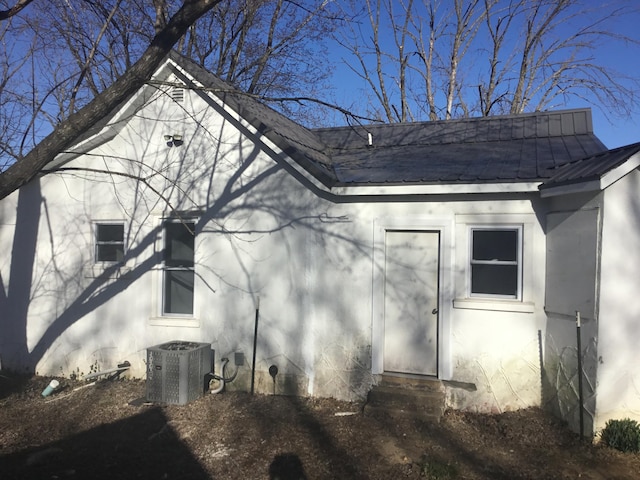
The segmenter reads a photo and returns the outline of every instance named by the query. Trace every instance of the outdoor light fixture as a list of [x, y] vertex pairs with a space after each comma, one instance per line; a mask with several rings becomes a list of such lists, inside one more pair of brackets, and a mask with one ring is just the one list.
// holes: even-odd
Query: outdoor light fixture
[[182, 135], [176, 134], [172, 135], [164, 135], [164, 140], [165, 140], [168, 147], [172, 147], [175, 146], [177, 147], [182, 145], [183, 143]]

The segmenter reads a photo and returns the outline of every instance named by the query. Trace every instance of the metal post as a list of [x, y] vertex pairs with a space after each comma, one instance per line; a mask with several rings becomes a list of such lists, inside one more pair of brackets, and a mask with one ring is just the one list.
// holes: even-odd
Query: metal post
[[584, 408], [583, 385], [582, 355], [581, 336], [581, 319], [580, 312], [576, 310], [576, 324], [577, 346], [577, 357], [578, 373], [579, 409], [580, 439], [584, 438]]
[[252, 375], [251, 376], [251, 393], [253, 396], [254, 392], [255, 371], [256, 361], [257, 342], [258, 332], [259, 311], [260, 305], [260, 297], [258, 296], [257, 298], [255, 314], [254, 338], [253, 347]]

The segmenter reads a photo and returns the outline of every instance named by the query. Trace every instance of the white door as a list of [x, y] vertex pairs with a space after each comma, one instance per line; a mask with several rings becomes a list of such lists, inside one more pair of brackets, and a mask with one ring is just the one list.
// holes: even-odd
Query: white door
[[437, 376], [438, 340], [438, 306], [439, 250], [440, 235], [438, 231], [387, 231], [385, 237], [385, 283], [384, 316], [384, 371]]

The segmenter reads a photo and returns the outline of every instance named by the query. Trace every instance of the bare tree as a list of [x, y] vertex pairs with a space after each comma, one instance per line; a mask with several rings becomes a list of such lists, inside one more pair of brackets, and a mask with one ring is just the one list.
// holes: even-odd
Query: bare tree
[[413, 41], [415, 48], [415, 55], [418, 59], [413, 70], [416, 75], [420, 78], [423, 86], [423, 96], [418, 95], [418, 110], [427, 112], [427, 118], [433, 122], [439, 118], [435, 96], [435, 89], [434, 80], [435, 78], [434, 67], [436, 55], [436, 38], [441, 35], [441, 26], [437, 21], [437, 5], [432, 3], [427, 6], [425, 18], [410, 15], [412, 29], [409, 33]]
[[[4, 146], [0, 151], [0, 171], [21, 158], [61, 122], [86, 105], [128, 71], [157, 35], [165, 30], [169, 20], [176, 12], [176, 3], [163, 0], [50, 0], [33, 2], [26, 14], [17, 16], [18, 8], [12, 10], [12, 24], [4, 23], [16, 46], [33, 37], [32, 48], [12, 55], [5, 49], [6, 65], [16, 65], [28, 61], [29, 65], [22, 65], [21, 71], [3, 83], [1, 100], [9, 106], [2, 113], [11, 111], [12, 135], [3, 137]], [[213, 5], [179, 37], [175, 47], [211, 71], [250, 94], [265, 98], [280, 99], [273, 105], [300, 120], [318, 124], [321, 113], [316, 109], [304, 109], [301, 93], [308, 99], [320, 96], [330, 88], [325, 81], [331, 74], [331, 66], [321, 48], [336, 22], [332, 2], [317, 0], [301, 3], [288, 0], [209, 0]], [[295, 101], [284, 101], [291, 96]]]
[[[367, 26], [358, 29], [352, 26], [348, 34], [342, 34], [338, 41], [355, 60], [348, 65], [367, 85], [377, 102], [384, 115], [386, 122], [415, 120], [419, 117], [411, 112], [413, 107], [417, 111], [427, 111], [430, 120], [439, 118], [438, 110], [444, 111], [444, 118], [451, 118], [454, 114], [454, 103], [460, 87], [460, 65], [472, 44], [484, 14], [478, 7], [479, 1], [454, 0], [451, 10], [440, 9], [440, 2], [416, 2], [409, 0], [398, 2], [391, 0], [366, 0], [362, 23]], [[444, 107], [438, 108], [436, 97], [438, 87], [445, 97]], [[400, 104], [400, 111], [395, 103], [397, 98]]]
[[[290, 0], [223, 0], [192, 28], [189, 35], [178, 48], [183, 54], [197, 62], [208, 70], [247, 93], [265, 98], [298, 97], [302, 91], [306, 97], [320, 97], [329, 87], [326, 81], [332, 74], [332, 66], [324, 50], [325, 42], [337, 25], [336, 20], [338, 13], [332, 2], [324, 0], [309, 0], [305, 2], [294, 2]], [[280, 108], [295, 116], [298, 112], [292, 111], [294, 104], [280, 104]], [[298, 119], [307, 120], [298, 115]]]
[[30, 180], [61, 151], [68, 147], [83, 133], [144, 84], [175, 44], [185, 33], [194, 22], [217, 4], [219, 0], [184, 0], [181, 6], [171, 17], [164, 28], [158, 31], [138, 61], [125, 71], [122, 76], [82, 108], [58, 124], [55, 129], [27, 154], [21, 157], [0, 175], [0, 199], [5, 197]]
[[617, 32], [615, 21], [623, 15], [640, 15], [639, 11], [623, 0], [597, 7], [578, 0], [456, 0], [445, 3], [435, 0], [393, 2], [381, 0], [366, 0], [366, 11], [360, 14], [360, 23], [337, 40], [352, 57], [349, 66], [363, 82], [364, 88], [375, 101], [368, 106], [369, 110], [381, 109], [386, 121], [406, 121], [407, 114], [394, 114], [394, 99], [400, 99], [403, 112], [413, 110], [431, 120], [500, 113], [517, 113], [554, 107], [573, 98], [585, 98], [607, 109], [628, 114], [637, 103], [638, 80], [619, 75], [597, 58], [596, 47], [603, 41], [639, 44], [638, 40], [627, 38]]
[[459, 74], [459, 67], [475, 36], [480, 22], [482, 18], [476, 15], [476, 8], [479, 2], [475, 0], [469, 2], [464, 0], [454, 0], [453, 5], [453, 20], [452, 24], [453, 28], [449, 50], [449, 63], [446, 70], [447, 74], [446, 87], [446, 103], [445, 118], [450, 119], [453, 114], [453, 108], [454, 98], [458, 90]]
[[[337, 41], [344, 49], [346, 53], [344, 60], [351, 71], [367, 85], [367, 92], [375, 101], [367, 104], [367, 115], [387, 122], [406, 121], [413, 118], [407, 98], [409, 58], [411, 54], [407, 48], [409, 30], [406, 25], [413, 20], [411, 15], [413, 0], [400, 2], [401, 14], [396, 13], [393, 0], [366, 0], [363, 7], [360, 2], [355, 2], [349, 6], [351, 15], [355, 18], [362, 17], [361, 21], [347, 22], [342, 30], [337, 33]], [[390, 37], [394, 51], [385, 48]], [[397, 107], [398, 100], [401, 108]]]
[[0, 21], [8, 20], [9, 18], [19, 14], [26, 6], [30, 4], [34, 0], [17, 0], [11, 7], [5, 10], [0, 10]]
[[[518, 6], [524, 17], [524, 36], [520, 50], [519, 71], [515, 89], [511, 98], [511, 113], [521, 113], [528, 109], [541, 110], [555, 102], [556, 98], [570, 93], [580, 96], [593, 96], [606, 106], [627, 111], [634, 102], [633, 91], [616, 78], [616, 73], [598, 63], [593, 53], [594, 47], [599, 41], [613, 41], [623, 38], [616, 33], [613, 24], [606, 24], [626, 11], [621, 8], [602, 14], [592, 6], [589, 10], [580, 9], [577, 0], [561, 0], [556, 2], [542, 1], [530, 5], [523, 3]], [[572, 23], [578, 26], [568, 34], [563, 34]]]
[[485, 13], [483, 17], [486, 23], [486, 31], [488, 35], [487, 49], [488, 55], [487, 59], [488, 65], [488, 69], [478, 86], [480, 106], [480, 114], [483, 116], [489, 116], [493, 108], [504, 100], [505, 94], [496, 96], [496, 90], [498, 85], [503, 83], [507, 70], [504, 68], [500, 68], [502, 51], [505, 44], [505, 40], [506, 34], [511, 31], [509, 27], [511, 22], [515, 17], [513, 8], [515, 7], [511, 4], [506, 7], [494, 11], [495, 6], [499, 0], [484, 0], [484, 7]]

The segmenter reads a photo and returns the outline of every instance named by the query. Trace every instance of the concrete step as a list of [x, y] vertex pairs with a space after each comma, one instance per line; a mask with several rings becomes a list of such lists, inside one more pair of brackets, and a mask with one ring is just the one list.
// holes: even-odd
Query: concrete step
[[426, 391], [444, 392], [444, 387], [442, 383], [439, 379], [414, 375], [388, 374], [384, 374], [381, 379], [379, 386], [387, 386], [406, 389]]
[[380, 384], [373, 387], [369, 393], [364, 410], [366, 414], [375, 414], [379, 413], [407, 415], [429, 421], [438, 422], [444, 413], [445, 405], [445, 395], [444, 388], [441, 382], [435, 379], [400, 376], [392, 376], [384, 375]]

